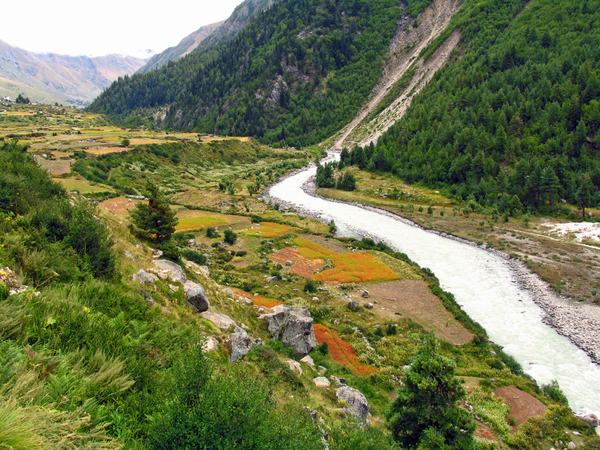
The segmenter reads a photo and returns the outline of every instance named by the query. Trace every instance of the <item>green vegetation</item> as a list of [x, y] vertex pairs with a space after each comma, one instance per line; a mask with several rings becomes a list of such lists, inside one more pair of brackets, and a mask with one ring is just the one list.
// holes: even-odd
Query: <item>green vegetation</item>
[[137, 236], [160, 246], [170, 241], [178, 221], [175, 210], [171, 209], [169, 204], [163, 193], [161, 193], [158, 186], [152, 183], [148, 183], [146, 187], [146, 194], [148, 198], [148, 203], [137, 202], [135, 209], [130, 212], [132, 223], [130, 227], [131, 231]]
[[407, 448], [432, 449], [447, 449], [458, 448], [466, 450], [476, 448], [474, 439], [475, 423], [472, 416], [464, 409], [459, 406], [458, 402], [465, 397], [465, 391], [454, 376], [455, 362], [439, 354], [439, 346], [433, 334], [426, 334], [406, 374], [404, 385], [399, 389], [397, 398], [392, 402], [387, 416], [394, 439]]
[[[255, 136], [263, 143], [301, 147], [317, 143], [333, 134], [355, 115], [377, 81], [382, 67], [382, 59], [403, 12], [398, 2], [393, 0], [344, 0], [333, 2], [322, 0], [281, 0], [253, 21], [232, 40], [205, 53], [195, 52], [180, 60], [155, 71], [120, 79], [100, 95], [89, 107], [90, 111], [104, 113], [129, 126], [144, 124], [151, 126], [233, 135]], [[410, 13], [414, 15], [431, 3], [427, 1], [407, 1]], [[158, 108], [167, 108], [165, 120], [155, 122], [151, 113]]]
[[[600, 183], [600, 52], [600, 37], [593, 32], [600, 18], [600, 4], [596, 0], [562, 2], [558, 5], [548, 0], [534, 0], [526, 5], [522, 0], [490, 0], [477, 3], [467, 1], [450, 26], [460, 28], [463, 56], [439, 71], [425, 89], [413, 101], [405, 116], [380, 138], [377, 145], [352, 151], [352, 164], [374, 171], [392, 172], [409, 183], [421, 182], [436, 188], [447, 188], [450, 193], [464, 200], [472, 198], [485, 207], [496, 207], [500, 214], [518, 215], [528, 209], [560, 211], [560, 200], [564, 199], [582, 209], [598, 204]], [[367, 154], [367, 163], [363, 159], [362, 152]]]

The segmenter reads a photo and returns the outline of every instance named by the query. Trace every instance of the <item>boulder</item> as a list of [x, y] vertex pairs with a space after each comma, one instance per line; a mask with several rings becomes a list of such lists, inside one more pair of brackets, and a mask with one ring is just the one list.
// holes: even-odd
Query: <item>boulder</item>
[[364, 306], [367, 309], [373, 309], [374, 305], [373, 303], [367, 302], [369, 303], [365, 303]]
[[304, 374], [301, 366], [297, 361], [291, 360], [287, 360], [283, 362], [286, 364], [287, 364], [290, 369], [291, 370], [296, 372], [300, 375]]
[[242, 359], [248, 354], [253, 344], [252, 340], [250, 338], [246, 332], [240, 328], [237, 328], [235, 333], [232, 333], [230, 336], [231, 348], [230, 361], [233, 365], [237, 360]]
[[315, 367], [314, 360], [308, 355], [307, 355], [300, 359], [300, 362], [302, 362], [306, 364], [313, 369], [315, 369]]
[[301, 355], [306, 355], [316, 348], [316, 339], [314, 333], [313, 320], [310, 316], [310, 312], [305, 307], [290, 307], [286, 305], [279, 305], [272, 308], [270, 313], [259, 316], [259, 319], [266, 321], [269, 334], [273, 339], [281, 339], [284, 344], [293, 348], [295, 352]]
[[599, 421], [598, 417], [594, 414], [589, 414], [579, 417], [590, 426], [595, 428], [599, 426]]
[[190, 281], [186, 281], [183, 287], [185, 295], [187, 300], [197, 311], [202, 312], [206, 311], [210, 308], [210, 304], [207, 298], [204, 290], [201, 286], [194, 282]]
[[125, 250], [123, 253], [125, 257], [130, 258], [128, 259], [133, 259], [133, 255], [129, 251]]
[[232, 289], [228, 287], [229, 288], [225, 288], [224, 291], [230, 298], [235, 298], [235, 294]]
[[208, 311], [205, 311], [200, 314], [204, 319], [208, 320], [213, 323], [219, 327], [223, 330], [229, 330], [229, 328], [233, 326], [235, 329], [236, 325], [235, 322], [228, 316], [224, 314], [220, 314]]
[[278, 277], [276, 276], [269, 276], [271, 277], [267, 277], [266, 280], [269, 283], [277, 282], [278, 281]]
[[317, 377], [313, 379], [313, 383], [318, 387], [325, 388], [330, 386], [331, 384], [329, 380], [325, 377]]
[[179, 265], [170, 261], [162, 259], [154, 261], [154, 265], [158, 268], [169, 272], [169, 276], [172, 281], [181, 283], [182, 285], [186, 283], [187, 279], [183, 270]]
[[369, 292], [368, 290], [364, 290], [362, 294], [362, 297], [365, 298], [369, 298], [370, 296]]
[[361, 421], [365, 423], [369, 412], [369, 405], [365, 396], [359, 390], [346, 386], [342, 386], [336, 389], [336, 396], [339, 402], [344, 402], [347, 413], [348, 412]]
[[360, 305], [357, 301], [353, 300], [352, 300], [348, 302], [347, 307], [349, 309], [353, 311], [356, 311], [360, 306]]
[[137, 282], [141, 284], [153, 284], [153, 286], [156, 281], [158, 281], [158, 277], [155, 275], [151, 273], [146, 272], [144, 269], [140, 269], [138, 272], [133, 275], [132, 274], [132, 279]]
[[218, 341], [215, 337], [210, 336], [208, 337], [207, 337], [202, 346], [202, 350], [205, 352], [217, 351], [218, 347]]
[[577, 449], [577, 447], [575, 443], [571, 441], [571, 442], [568, 443], [567, 447], [569, 450], [573, 450]]

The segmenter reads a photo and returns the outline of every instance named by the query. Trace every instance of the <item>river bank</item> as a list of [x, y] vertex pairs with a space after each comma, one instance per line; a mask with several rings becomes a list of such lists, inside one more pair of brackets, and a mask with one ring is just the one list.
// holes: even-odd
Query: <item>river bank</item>
[[[353, 206], [390, 217], [407, 225], [418, 228], [430, 233], [468, 245], [479, 248], [505, 260], [513, 274], [518, 287], [529, 292], [533, 301], [541, 308], [544, 313], [542, 321], [553, 328], [561, 335], [566, 337], [575, 345], [586, 353], [594, 363], [600, 364], [600, 308], [589, 304], [579, 304], [568, 298], [557, 293], [549, 284], [534, 273], [519, 259], [512, 258], [506, 253], [500, 250], [487, 248], [472, 241], [443, 232], [426, 228], [407, 218], [393, 213], [389, 211], [353, 202]], [[285, 208], [291, 208], [305, 216], [326, 223], [330, 221], [324, 215], [271, 196], [271, 185], [263, 196], [266, 200], [277, 201]], [[302, 185], [302, 189], [307, 195], [331, 202], [346, 203], [334, 199], [322, 197], [316, 193], [317, 189], [314, 176]], [[379, 239], [362, 230], [353, 229], [358, 236]], [[287, 175], [294, 176], [298, 171]]]

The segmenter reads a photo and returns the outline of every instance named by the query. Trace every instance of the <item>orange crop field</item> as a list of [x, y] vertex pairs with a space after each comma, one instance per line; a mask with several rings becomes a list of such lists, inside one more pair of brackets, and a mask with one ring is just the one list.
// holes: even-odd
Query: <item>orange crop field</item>
[[283, 303], [275, 299], [268, 298], [258, 295], [254, 295], [240, 289], [234, 288], [230, 288], [234, 293], [236, 297], [245, 297], [251, 299], [254, 303], [254, 305], [259, 307], [262, 306], [266, 308], [271, 308], [275, 306], [283, 304]]
[[250, 234], [255, 234], [268, 239], [275, 238], [282, 236], [291, 231], [293, 227], [286, 225], [268, 222], [261, 222], [259, 228], [253, 228], [246, 231]]
[[113, 153], [119, 153], [132, 150], [132, 148], [126, 147], [104, 147], [102, 148], [88, 149], [84, 149], [84, 152], [94, 155], [98, 156], [99, 155], [103, 155]]
[[336, 254], [328, 257], [336, 267], [314, 275], [310, 278], [321, 281], [331, 282], [346, 283], [353, 282], [358, 283], [390, 281], [398, 279], [398, 275], [388, 266], [380, 260], [369, 254], [360, 252], [356, 253]]
[[350, 343], [341, 339], [336, 331], [332, 330], [325, 326], [320, 324], [315, 324], [314, 327], [315, 336], [319, 344], [326, 342], [328, 347], [329, 353], [335, 361], [345, 365], [351, 369], [354, 374], [361, 376], [367, 376], [375, 372], [375, 368], [362, 364], [359, 360]]
[[338, 254], [334, 251], [326, 248], [308, 240], [301, 237], [299, 237], [294, 240], [294, 243], [300, 247], [299, 253], [306, 258], [311, 259], [320, 259], [336, 255]]
[[200, 228], [217, 226], [227, 224], [228, 222], [225, 218], [212, 216], [200, 211], [182, 209], [179, 210], [177, 215], [179, 222], [176, 228], [177, 231], [192, 230]]
[[268, 298], [258, 295], [256, 296], [252, 296], [251, 298], [254, 303], [254, 305], [259, 307], [262, 306], [266, 308], [271, 308], [275, 306], [283, 304], [283, 302], [273, 299]]

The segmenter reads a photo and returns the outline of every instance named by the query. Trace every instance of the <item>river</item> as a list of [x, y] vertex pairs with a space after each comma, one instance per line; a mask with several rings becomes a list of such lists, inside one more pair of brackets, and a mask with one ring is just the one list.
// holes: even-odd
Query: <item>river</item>
[[383, 241], [395, 250], [405, 253], [420, 266], [430, 268], [440, 281], [441, 287], [455, 296], [456, 300], [471, 317], [485, 328], [491, 340], [501, 346], [520, 363], [525, 371], [541, 385], [556, 379], [569, 401], [571, 408], [577, 413], [600, 413], [600, 367], [592, 362], [587, 354], [542, 321], [544, 313], [533, 300], [531, 292], [520, 286], [519, 279], [505, 259], [489, 251], [411, 225], [387, 213], [348, 204], [311, 196], [302, 190], [302, 186], [316, 173], [316, 168], [312, 167], [297, 173], [271, 186], [268, 193], [271, 198], [292, 206], [300, 212], [316, 216], [323, 222], [335, 221], [340, 236], [359, 237], [365, 234]]

